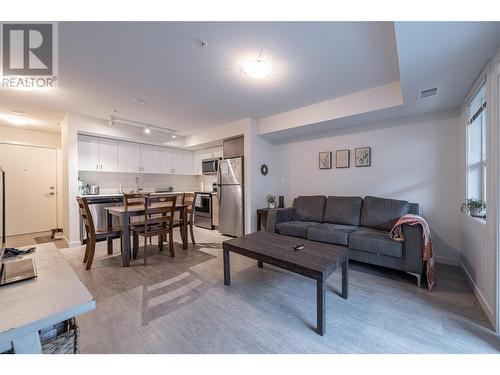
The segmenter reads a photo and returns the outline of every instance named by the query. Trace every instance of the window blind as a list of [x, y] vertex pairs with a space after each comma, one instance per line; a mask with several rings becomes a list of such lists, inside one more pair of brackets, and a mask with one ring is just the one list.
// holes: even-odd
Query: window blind
[[472, 99], [469, 106], [469, 124], [473, 123], [475, 119], [479, 116], [486, 107], [486, 84], [484, 82]]

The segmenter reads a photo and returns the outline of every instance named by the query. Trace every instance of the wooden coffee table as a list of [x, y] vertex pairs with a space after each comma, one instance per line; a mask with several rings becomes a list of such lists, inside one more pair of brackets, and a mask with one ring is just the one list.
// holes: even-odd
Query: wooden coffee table
[[[304, 239], [286, 236], [261, 231], [223, 242], [224, 280], [226, 286], [230, 285], [230, 262], [229, 251], [236, 253], [258, 260], [258, 267], [263, 267], [263, 262], [316, 280], [317, 284], [317, 333], [321, 335], [325, 334], [325, 282], [338, 266], [342, 266], [342, 298], [348, 299], [348, 247], [311, 241]], [[300, 250], [294, 250], [293, 246], [304, 243], [304, 248]]]

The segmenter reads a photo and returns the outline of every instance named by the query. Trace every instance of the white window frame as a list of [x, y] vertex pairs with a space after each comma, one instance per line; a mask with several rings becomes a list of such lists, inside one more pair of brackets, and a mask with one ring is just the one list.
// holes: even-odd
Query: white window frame
[[487, 75], [486, 72], [488, 67], [485, 67], [481, 73], [467, 96], [465, 103], [466, 123], [466, 127], [465, 146], [466, 150], [465, 155], [465, 199], [469, 199], [469, 190], [468, 192], [469, 182], [468, 177], [469, 167], [468, 163], [469, 157], [469, 128], [471, 116], [469, 109], [472, 101], [483, 86], [485, 87], [485, 97], [486, 107], [483, 111], [484, 117], [482, 137], [481, 154], [482, 152], [481, 169], [481, 199], [487, 204], [486, 211], [486, 220], [488, 217], [488, 195], [489, 193], [487, 176], [489, 172], [488, 169], [488, 150], [489, 146], [488, 142], [489, 138], [488, 113], [488, 107], [489, 91]]

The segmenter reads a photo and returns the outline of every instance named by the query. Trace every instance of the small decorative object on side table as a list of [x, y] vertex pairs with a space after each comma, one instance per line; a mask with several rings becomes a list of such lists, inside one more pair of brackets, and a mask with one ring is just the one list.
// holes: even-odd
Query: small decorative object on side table
[[268, 208], [272, 208], [271, 209], [276, 207], [276, 196], [271, 194], [267, 194], [269, 195], [266, 195], [266, 199], [268, 206]]

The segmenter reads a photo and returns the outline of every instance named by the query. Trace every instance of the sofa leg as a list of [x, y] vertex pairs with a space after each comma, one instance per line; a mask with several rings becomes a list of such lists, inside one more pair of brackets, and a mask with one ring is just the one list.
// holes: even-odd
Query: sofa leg
[[420, 288], [421, 286], [421, 275], [419, 274], [413, 273], [411, 272], [407, 272], [407, 273], [416, 277], [417, 279], [417, 287]]

